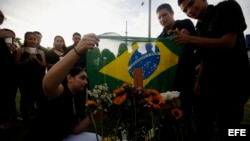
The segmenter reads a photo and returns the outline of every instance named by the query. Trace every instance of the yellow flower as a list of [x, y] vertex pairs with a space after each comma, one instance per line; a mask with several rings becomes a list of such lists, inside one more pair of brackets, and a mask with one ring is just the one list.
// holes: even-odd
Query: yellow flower
[[145, 91], [146, 95], [150, 96], [148, 98], [148, 104], [154, 107], [154, 109], [160, 109], [160, 105], [164, 103], [165, 103], [162, 97], [157, 90], [151, 89], [149, 89]]
[[104, 136], [103, 141], [116, 141], [117, 139], [117, 137], [112, 135], [111, 135], [107, 137], [105, 137]]
[[95, 109], [99, 106], [98, 105], [95, 101], [91, 100], [89, 100], [86, 102], [86, 106], [92, 108], [90, 109]]
[[114, 93], [113, 91], [115, 98], [114, 96], [113, 103], [117, 105], [121, 105], [125, 100], [126, 102], [127, 96], [128, 95], [124, 88], [125, 87], [129, 86], [129, 84], [128, 83], [124, 83], [121, 88], [118, 88], [114, 90]]

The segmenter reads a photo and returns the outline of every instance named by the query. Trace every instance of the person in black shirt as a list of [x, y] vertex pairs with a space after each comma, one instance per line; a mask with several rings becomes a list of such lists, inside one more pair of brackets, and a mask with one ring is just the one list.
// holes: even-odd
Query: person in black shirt
[[229, 0], [221, 2], [216, 5], [209, 5], [206, 0], [178, 0], [178, 3], [182, 11], [188, 16], [197, 20], [196, 31], [196, 36], [191, 36], [183, 33], [177, 30], [172, 31], [178, 35], [171, 40], [177, 45], [180, 44], [191, 44], [196, 46], [201, 57], [201, 63], [195, 86], [195, 92], [199, 99], [197, 107], [197, 141], [211, 141], [213, 137], [214, 124], [218, 127], [220, 139], [222, 141], [228, 141], [228, 129], [235, 129], [241, 128], [240, 125], [244, 115], [244, 107], [249, 98], [250, 93], [249, 88], [250, 72], [246, 48], [246, 45], [243, 33], [247, 26], [245, 20], [241, 7], [235, 0]]
[[[74, 48], [75, 46], [76, 48], [76, 46], [79, 42], [81, 38], [81, 34], [77, 32], [75, 32], [74, 34], [73, 32], [72, 41], [73, 39], [73, 44], [68, 47], [67, 48], [67, 52], [68, 52]], [[78, 66], [84, 68], [86, 67], [86, 54], [84, 54], [84, 56], [83, 54], [75, 64], [75, 66]]]
[[[87, 73], [83, 68], [79, 67], [74, 67], [74, 63], [89, 49], [93, 49], [95, 45], [100, 41], [95, 34], [86, 34], [80, 41], [77, 46], [65, 55], [63, 59], [57, 62], [46, 74], [43, 79], [43, 89], [44, 93], [48, 99], [42, 110], [40, 110], [35, 119], [34, 124], [26, 140], [31, 141], [35, 140], [38, 141], [46, 141], [44, 140], [53, 141], [72, 141], [80, 138], [83, 140], [93, 141], [97, 139], [95, 133], [89, 133], [85, 132], [88, 126], [91, 122], [89, 115], [84, 115], [84, 113], [80, 113], [76, 108], [75, 101], [74, 97], [84, 91], [87, 84]], [[82, 98], [82, 103], [86, 103], [85, 102]]]
[[[85, 104], [81, 102], [81, 99], [83, 99], [87, 96], [85, 96], [86, 94], [86, 90], [84, 90], [80, 95], [79, 93], [76, 97], [75, 95], [75, 101], [76, 109], [80, 110], [78, 111], [83, 111], [85, 106]], [[79, 42], [81, 38], [81, 34], [78, 32], [74, 32], [72, 36], [73, 44], [67, 47], [67, 49], [66, 53], [67, 53], [71, 50], [75, 48], [73, 47], [76, 47]], [[82, 68], [86, 68], [86, 53], [84, 53], [78, 60], [75, 64], [74, 66], [77, 66]], [[88, 85], [84, 88], [87, 89], [89, 88], [89, 85]]]
[[43, 50], [45, 52], [45, 56], [46, 54], [48, 51], [49, 50], [41, 45], [41, 41], [42, 37], [43, 37], [41, 32], [37, 31], [32, 31], [36, 34], [37, 38], [37, 45], [38, 45], [37, 49]]
[[[5, 28], [1, 28], [3, 29], [0, 29], [0, 60], [1, 70], [0, 68], [1, 82], [2, 82], [0, 86], [1, 93], [0, 96], [0, 127], [1, 133], [7, 131], [7, 129], [10, 129], [12, 117], [10, 119], [11, 114], [16, 114], [15, 99], [16, 94], [18, 86], [17, 81], [17, 67], [15, 63], [14, 59], [16, 55], [16, 46], [12, 43], [7, 43], [4, 38], [12, 38], [13, 41], [15, 37], [15, 33], [13, 30]], [[5, 17], [2, 11], [0, 9], [0, 24], [1, 26], [5, 19]], [[12, 115], [15, 121], [16, 115]]]
[[[186, 129], [185, 130], [186, 134], [185, 135], [185, 140], [189, 137], [191, 137], [192, 131], [192, 126], [191, 128], [192, 123], [191, 116], [192, 118], [193, 98], [194, 94], [193, 90], [195, 79], [195, 74], [194, 47], [187, 44], [184, 48], [182, 56], [180, 56], [178, 63], [178, 67], [176, 73], [176, 74], [173, 91], [180, 91], [181, 107], [182, 111], [183, 109], [185, 120], [185, 125]], [[172, 35], [170, 31], [174, 29], [178, 29], [191, 35], [194, 35], [195, 31], [194, 25], [190, 19], [176, 20], [174, 18], [174, 12], [172, 9], [171, 5], [167, 3], [162, 3], [164, 4], [159, 5], [156, 11], [157, 16], [159, 21], [163, 28], [163, 30], [158, 37], [159, 39], [162, 38], [168, 37]], [[166, 137], [166, 141], [167, 139], [169, 137]], [[190, 46], [191, 47], [186, 47], [186, 46]]]

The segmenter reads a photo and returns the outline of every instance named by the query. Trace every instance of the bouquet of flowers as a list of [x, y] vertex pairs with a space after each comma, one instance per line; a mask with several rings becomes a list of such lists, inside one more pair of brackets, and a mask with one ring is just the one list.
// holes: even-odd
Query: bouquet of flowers
[[90, 115], [93, 122], [93, 123], [95, 130], [96, 134], [98, 133], [97, 128], [97, 126], [95, 120], [94, 115], [100, 119], [101, 123], [100, 122], [101, 130], [101, 136], [105, 135], [104, 134], [103, 127], [103, 116], [104, 112], [108, 112], [108, 108], [113, 104], [112, 97], [114, 96], [110, 93], [109, 92], [107, 84], [99, 84], [101, 85], [96, 85], [93, 90], [88, 90], [87, 92], [87, 96], [90, 96], [85, 99], [87, 99], [86, 104], [86, 113]]
[[[162, 121], [166, 119], [177, 120], [181, 119], [182, 115], [182, 111], [179, 109], [180, 105], [180, 102], [178, 98], [180, 93], [176, 91], [170, 92], [160, 93], [154, 89], [144, 89], [139, 87], [135, 87], [131, 84], [125, 83], [122, 86], [114, 90], [112, 94], [108, 92], [108, 85], [97, 85], [93, 90], [88, 92], [92, 100], [91, 104], [92, 103], [95, 103], [95, 110], [92, 110], [92, 112], [98, 110], [104, 111], [108, 113], [110, 120], [114, 121], [113, 128], [114, 134], [110, 136], [102, 139], [106, 141], [111, 141], [119, 139], [122, 140], [153, 140], [153, 139], [159, 131], [163, 125]], [[90, 107], [90, 103], [87, 103], [87, 107]]]

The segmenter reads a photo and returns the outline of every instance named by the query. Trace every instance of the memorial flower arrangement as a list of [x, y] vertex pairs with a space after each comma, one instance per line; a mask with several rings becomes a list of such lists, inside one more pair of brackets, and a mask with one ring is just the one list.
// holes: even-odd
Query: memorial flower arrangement
[[87, 101], [87, 107], [91, 108], [91, 105], [95, 105], [95, 108], [92, 108], [91, 112], [95, 113], [98, 111], [103, 111], [108, 113], [109, 119], [113, 121], [113, 134], [107, 137], [103, 137], [104, 141], [128, 140], [134, 141], [137, 140], [151, 140], [160, 133], [159, 130], [161, 130], [162, 120], [169, 119], [180, 120], [183, 114], [179, 108], [180, 106], [180, 102], [178, 98], [180, 93], [176, 91], [170, 92], [160, 93], [154, 89], [144, 89], [139, 87], [135, 87], [131, 84], [125, 83], [122, 86], [116, 89], [111, 93], [108, 92], [108, 85], [98, 85], [92, 90], [87, 92], [92, 99]]
[[113, 95], [110, 93], [109, 93], [107, 84], [99, 84], [101, 85], [96, 85], [93, 90], [89, 90], [87, 91], [86, 106], [87, 107], [86, 110], [87, 114], [89, 114], [90, 115], [93, 122], [94, 128], [95, 128], [95, 132], [98, 133], [98, 132], [95, 120], [94, 115], [98, 115], [99, 120], [100, 118], [101, 124], [100, 122], [101, 130], [101, 136], [105, 135], [104, 134], [103, 124], [103, 116], [104, 112], [108, 112], [108, 108], [112, 105], [113, 101], [112, 100]]

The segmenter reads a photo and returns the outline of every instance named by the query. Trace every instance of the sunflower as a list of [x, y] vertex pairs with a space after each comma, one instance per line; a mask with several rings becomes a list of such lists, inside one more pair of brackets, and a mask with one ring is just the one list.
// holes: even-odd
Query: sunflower
[[[118, 88], [114, 90], [114, 96], [115, 96], [113, 100], [113, 103], [117, 105], [121, 105], [125, 100], [126, 102], [127, 97], [127, 93], [123, 87], [119, 88]], [[126, 84], [123, 84], [124, 87]]]
[[147, 93], [145, 94], [149, 96], [148, 99], [148, 104], [152, 106], [156, 109], [160, 109], [160, 105], [164, 103], [165, 103], [162, 97], [157, 90], [151, 89], [144, 91]]
[[98, 108], [98, 104], [94, 101], [93, 100], [89, 100], [86, 102], [86, 106], [89, 107], [89, 108], [94, 110]]
[[97, 128], [95, 120], [93, 113], [93, 112], [96, 113], [95, 111], [98, 107], [98, 105], [95, 101], [91, 100], [87, 100], [86, 103], [86, 107], [89, 109], [87, 109], [89, 113], [91, 119], [93, 123], [95, 130], [97, 141], [99, 141], [97, 133]]
[[117, 140], [117, 137], [113, 135], [111, 135], [102, 139], [104, 140], [102, 141], [113, 141]]
[[183, 111], [181, 109], [177, 108], [173, 108], [171, 111], [172, 116], [176, 117], [174, 118], [178, 120], [183, 116]]

